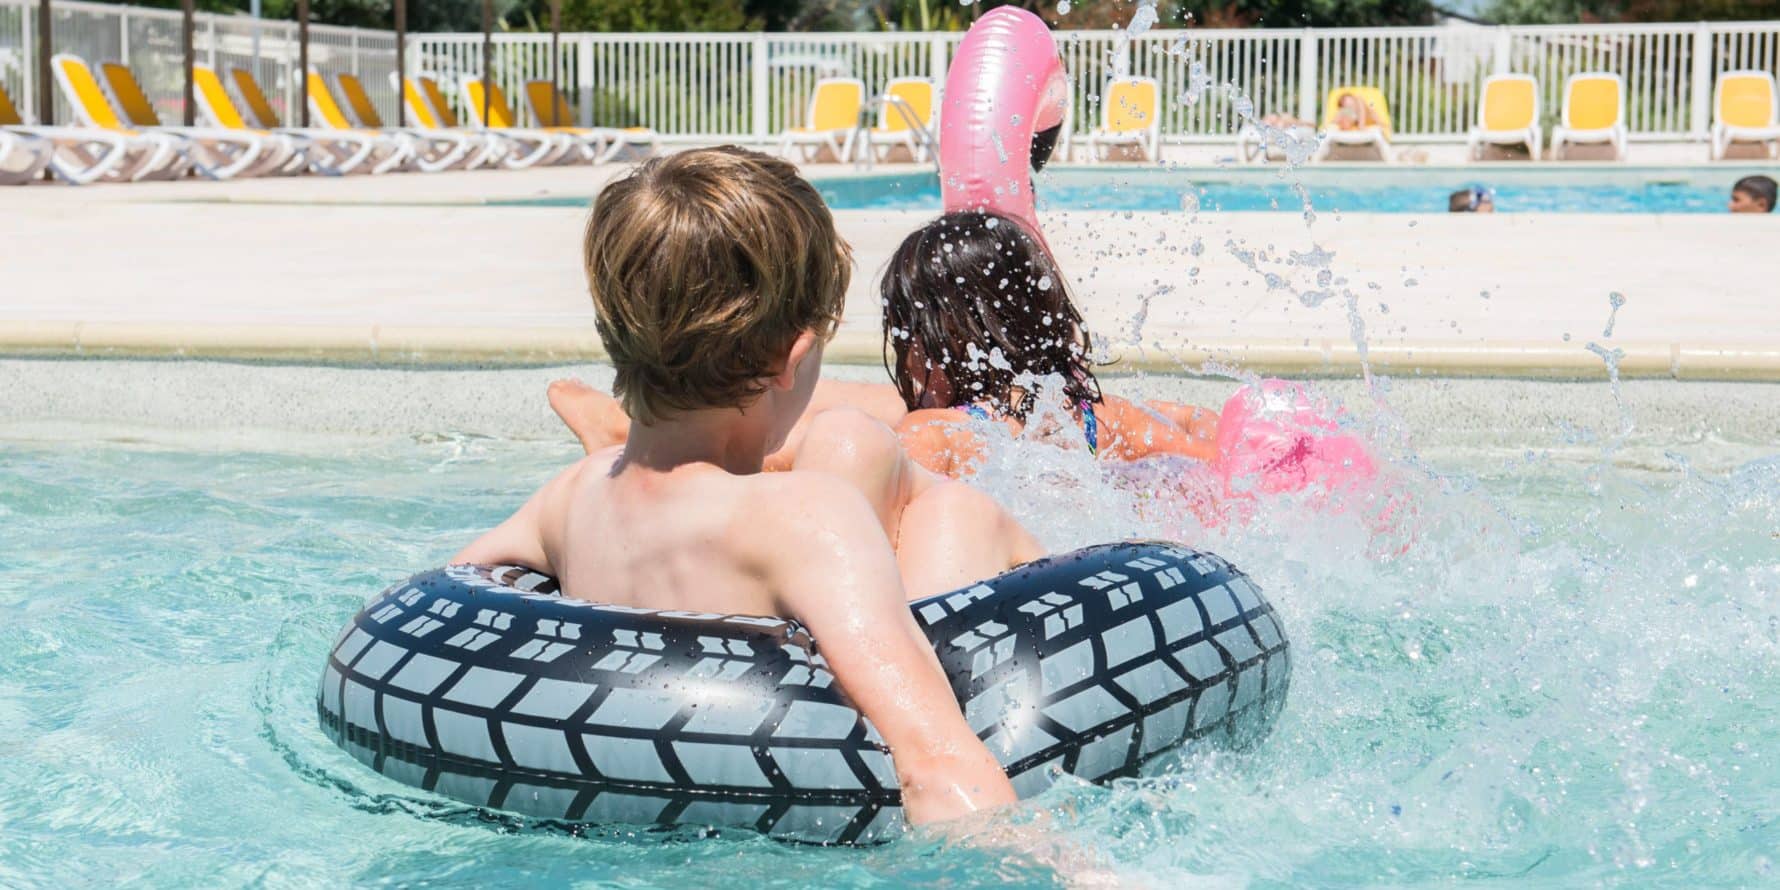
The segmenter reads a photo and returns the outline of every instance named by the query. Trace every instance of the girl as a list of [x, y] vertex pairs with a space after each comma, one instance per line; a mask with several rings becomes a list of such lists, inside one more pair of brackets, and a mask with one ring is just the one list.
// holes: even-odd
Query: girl
[[908, 236], [892, 257], [881, 282], [887, 366], [908, 413], [897, 426], [909, 455], [935, 472], [957, 477], [979, 458], [980, 446], [964, 421], [969, 418], [999, 421], [1016, 434], [1022, 433], [1039, 399], [1032, 383], [1047, 380], [1059, 386], [1087, 449], [1101, 457], [1129, 462], [1153, 454], [1178, 454], [1206, 461], [1215, 457], [1216, 414], [1199, 408], [1154, 401], [1143, 406], [1103, 393], [1091, 367], [1091, 341], [1058, 266], [1032, 233], [1010, 218], [982, 212], [956, 212], [941, 217]]

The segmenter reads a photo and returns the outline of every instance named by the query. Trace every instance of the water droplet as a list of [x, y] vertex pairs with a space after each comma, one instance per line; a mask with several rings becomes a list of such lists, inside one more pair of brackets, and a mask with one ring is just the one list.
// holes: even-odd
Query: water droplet
[[1059, 1], [1056, 7], [1058, 15], [1068, 15], [1072, 9], [1072, 4], [1067, 0], [1059, 0]]
[[1037, 285], [1040, 290], [1048, 291], [1052, 285], [1052, 279], [1047, 275], [1040, 277]]

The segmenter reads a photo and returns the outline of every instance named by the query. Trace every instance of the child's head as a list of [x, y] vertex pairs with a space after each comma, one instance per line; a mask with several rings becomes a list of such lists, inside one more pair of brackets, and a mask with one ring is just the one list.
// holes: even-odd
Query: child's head
[[1100, 402], [1099, 388], [1090, 367], [1091, 343], [1056, 263], [1033, 235], [1009, 218], [982, 212], [959, 212], [946, 214], [907, 236], [890, 260], [881, 284], [887, 365], [909, 409], [958, 407], [982, 402], [1002, 413], [1023, 419], [1032, 407], [1032, 394], [1014, 386], [1020, 375], [1061, 375], [1069, 402]]
[[815, 347], [832, 334], [841, 314], [851, 269], [851, 250], [835, 231], [832, 216], [814, 188], [787, 162], [733, 146], [685, 152], [651, 160], [606, 187], [598, 196], [585, 232], [584, 259], [599, 335], [616, 369], [614, 391], [631, 417], [644, 425], [681, 410], [747, 406], [779, 376], [796, 374], [800, 388], [814, 388], [815, 371], [790, 367], [794, 347], [807, 332]]
[[1766, 213], [1773, 212], [1776, 203], [1777, 183], [1773, 178], [1760, 175], [1752, 175], [1739, 180], [1733, 186], [1729, 209], [1734, 213]]

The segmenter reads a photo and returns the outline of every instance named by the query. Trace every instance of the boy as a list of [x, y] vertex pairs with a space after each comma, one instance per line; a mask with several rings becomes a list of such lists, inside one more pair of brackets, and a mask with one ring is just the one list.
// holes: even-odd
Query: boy
[[1776, 201], [1777, 183], [1773, 178], [1761, 175], [1752, 175], [1741, 179], [1734, 184], [1729, 203], [1729, 212], [1734, 213], [1768, 213], [1773, 211]]
[[633, 421], [626, 444], [591, 454], [546, 484], [515, 515], [459, 553], [453, 562], [516, 563], [554, 574], [569, 596], [640, 607], [793, 617], [808, 627], [848, 697], [871, 719], [890, 746], [910, 823], [944, 821], [1016, 799], [1001, 768], [965, 722], [935, 655], [906, 606], [909, 596], [942, 592], [1042, 555], [1033, 539], [987, 497], [957, 482], [939, 482], [907, 461], [888, 427], [859, 411], [839, 409], [811, 417], [790, 472], [762, 474], [764, 457], [780, 447], [817, 387], [823, 346], [841, 315], [852, 259], [818, 193], [786, 162], [731, 146], [651, 160], [601, 193], [586, 229], [584, 258], [600, 336], [617, 371], [615, 390]]

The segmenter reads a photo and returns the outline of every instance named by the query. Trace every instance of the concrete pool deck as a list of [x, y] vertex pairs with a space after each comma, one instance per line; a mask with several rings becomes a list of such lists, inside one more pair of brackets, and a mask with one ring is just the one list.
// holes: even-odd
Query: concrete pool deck
[[[1046, 228], [1100, 342], [1127, 367], [1172, 370], [1218, 362], [1265, 373], [1351, 377], [1359, 368], [1356, 321], [1375, 370], [1391, 375], [1605, 377], [1604, 352], [1621, 349], [1620, 372], [1627, 377], [1780, 381], [1780, 304], [1773, 283], [1780, 216], [1321, 214], [1311, 227], [1291, 213], [1184, 214], [1064, 211], [1048, 215]], [[578, 244], [584, 209], [572, 206], [489, 206], [488, 201], [592, 195], [620, 166], [523, 171], [0, 190], [0, 355], [196, 357], [382, 365], [555, 364], [601, 358], [582, 284]], [[842, 210], [836, 217], [859, 260], [834, 360], [872, 365], [879, 360], [876, 275], [896, 243], [930, 213]]]

